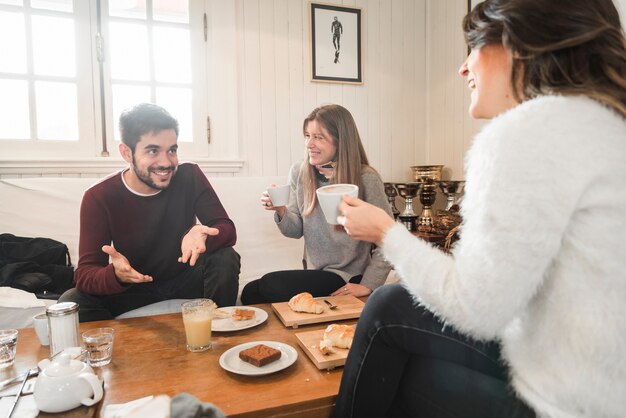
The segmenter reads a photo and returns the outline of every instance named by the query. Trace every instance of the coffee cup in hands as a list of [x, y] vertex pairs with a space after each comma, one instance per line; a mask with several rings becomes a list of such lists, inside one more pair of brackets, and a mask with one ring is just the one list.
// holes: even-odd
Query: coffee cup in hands
[[334, 225], [339, 225], [337, 218], [340, 214], [338, 207], [341, 202], [344, 195], [348, 195], [352, 197], [358, 197], [358, 186], [351, 184], [334, 184], [321, 187], [315, 191], [321, 208], [328, 223]]
[[267, 190], [272, 203], [272, 206], [276, 207], [285, 206], [287, 205], [289, 201], [290, 190], [290, 186], [288, 183], [287, 185], [275, 186], [270, 186]]

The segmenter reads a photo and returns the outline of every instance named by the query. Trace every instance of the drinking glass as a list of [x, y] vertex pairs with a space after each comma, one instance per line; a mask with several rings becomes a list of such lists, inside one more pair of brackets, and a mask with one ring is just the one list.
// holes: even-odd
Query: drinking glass
[[7, 329], [3, 330], [0, 330], [0, 369], [4, 368], [9, 367], [13, 364], [15, 356], [16, 350], [18, 331], [15, 329]]
[[212, 300], [208, 299], [195, 299], [190, 301], [185, 302], [181, 305], [183, 321], [186, 335], [187, 349], [193, 352], [199, 352], [207, 350], [211, 348], [211, 329], [213, 312], [216, 306]]
[[112, 358], [112, 354], [115, 332], [113, 328], [105, 328], [98, 328], [86, 331], [82, 334], [83, 344], [86, 354], [86, 360], [90, 366], [99, 367], [109, 364]]

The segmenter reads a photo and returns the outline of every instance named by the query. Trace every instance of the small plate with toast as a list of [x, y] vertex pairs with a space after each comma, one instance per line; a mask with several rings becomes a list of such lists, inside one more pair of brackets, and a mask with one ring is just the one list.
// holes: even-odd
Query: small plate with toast
[[273, 341], [256, 341], [241, 344], [231, 348], [222, 354], [218, 362], [222, 368], [230, 372], [242, 375], [255, 376], [265, 375], [277, 372], [291, 366], [297, 359], [298, 355], [296, 349], [287, 344]]
[[258, 325], [266, 321], [268, 317], [267, 311], [256, 307], [248, 306], [232, 306], [230, 307], [222, 307], [214, 310], [211, 329], [217, 332], [226, 332], [237, 331], [250, 328]]

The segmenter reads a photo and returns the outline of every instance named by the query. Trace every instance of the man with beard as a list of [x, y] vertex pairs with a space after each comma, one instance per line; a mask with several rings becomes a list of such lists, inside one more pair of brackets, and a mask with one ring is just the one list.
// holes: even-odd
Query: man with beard
[[125, 312], [159, 301], [178, 298], [210, 298], [220, 306], [230, 306], [236, 304], [240, 258], [232, 247], [236, 241], [236, 230], [207, 179], [198, 166], [192, 163], [178, 163], [177, 149], [178, 123], [167, 111], [155, 105], [144, 103], [125, 111], [120, 117], [120, 129], [122, 140], [118, 150], [130, 167], [111, 175], [89, 188], [84, 194], [80, 212], [79, 260], [75, 273], [76, 288], [64, 293], [58, 302], [76, 302], [80, 305], [79, 316], [81, 322], [110, 319]]

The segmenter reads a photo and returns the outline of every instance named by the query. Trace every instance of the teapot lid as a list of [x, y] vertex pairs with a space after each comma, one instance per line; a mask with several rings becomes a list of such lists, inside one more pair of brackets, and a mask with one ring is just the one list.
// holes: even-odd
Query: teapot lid
[[79, 373], [84, 368], [84, 364], [81, 362], [76, 360], [72, 360], [71, 356], [67, 353], [63, 353], [48, 366], [45, 370], [46, 375], [53, 377], [61, 377], [70, 376]]

